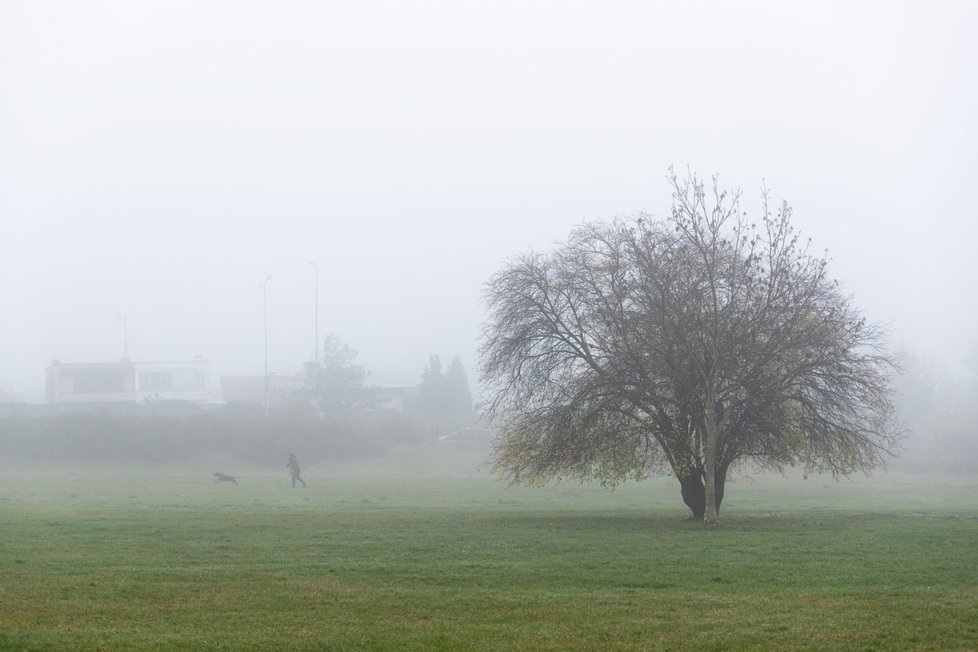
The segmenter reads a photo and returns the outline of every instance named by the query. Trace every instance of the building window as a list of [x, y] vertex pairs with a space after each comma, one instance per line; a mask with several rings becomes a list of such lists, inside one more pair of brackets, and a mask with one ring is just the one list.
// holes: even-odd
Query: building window
[[204, 390], [204, 373], [200, 371], [182, 371], [147, 371], [139, 372], [139, 387], [141, 391], [180, 390]]
[[170, 372], [139, 372], [139, 380], [140, 390], [169, 390], [171, 386]]

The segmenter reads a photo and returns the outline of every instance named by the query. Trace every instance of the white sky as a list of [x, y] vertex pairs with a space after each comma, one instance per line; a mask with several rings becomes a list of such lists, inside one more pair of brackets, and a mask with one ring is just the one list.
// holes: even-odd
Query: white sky
[[797, 226], [833, 257], [832, 269], [871, 319], [892, 324], [895, 343], [935, 354], [952, 365], [978, 333], [978, 2], [515, 2], [79, 1], [5, 0], [0, 12], [0, 389], [42, 400], [45, 363], [115, 360], [123, 354], [122, 314], [128, 315], [129, 356], [140, 361], [208, 357], [216, 375], [262, 373], [262, 282], [268, 274], [269, 368], [287, 374], [313, 356], [315, 260], [319, 271], [321, 337], [331, 330], [356, 349], [375, 383], [415, 383], [430, 353], [460, 355], [474, 378], [483, 284], [509, 255], [548, 248], [582, 220], [645, 212], [664, 215], [670, 206], [665, 174], [670, 163], [743, 189], [746, 209], [756, 213], [761, 180], [794, 207]]

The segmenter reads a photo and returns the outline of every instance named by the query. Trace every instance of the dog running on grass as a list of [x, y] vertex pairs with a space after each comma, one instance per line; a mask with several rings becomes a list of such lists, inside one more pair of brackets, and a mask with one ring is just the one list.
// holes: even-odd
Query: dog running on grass
[[220, 472], [216, 472], [213, 474], [216, 478], [216, 483], [226, 482], [230, 482], [236, 485], [238, 484], [236, 480], [240, 478], [240, 476], [232, 476], [224, 474]]

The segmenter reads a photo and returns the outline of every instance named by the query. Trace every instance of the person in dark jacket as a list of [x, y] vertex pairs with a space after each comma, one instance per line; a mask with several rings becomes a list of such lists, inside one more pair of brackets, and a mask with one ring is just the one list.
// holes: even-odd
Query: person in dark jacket
[[286, 467], [289, 471], [290, 474], [292, 487], [295, 488], [297, 481], [301, 483], [304, 488], [306, 484], [300, 476], [301, 470], [297, 460], [293, 453], [289, 453], [289, 459]]

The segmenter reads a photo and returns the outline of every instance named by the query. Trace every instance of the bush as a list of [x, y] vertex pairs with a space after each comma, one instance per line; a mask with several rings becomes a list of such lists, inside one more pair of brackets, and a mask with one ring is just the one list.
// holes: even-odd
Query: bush
[[229, 404], [214, 408], [157, 409], [108, 408], [41, 416], [12, 415], [0, 418], [0, 459], [7, 463], [86, 463], [115, 466], [121, 464], [156, 465], [193, 465], [218, 460], [257, 466], [277, 466], [288, 452], [295, 452], [305, 464], [354, 460], [379, 455], [399, 446], [418, 446], [432, 442], [448, 424], [430, 423], [418, 416], [409, 416], [396, 412], [341, 412], [319, 416], [308, 404], [295, 403], [281, 407], [265, 418], [260, 407], [244, 404]]

